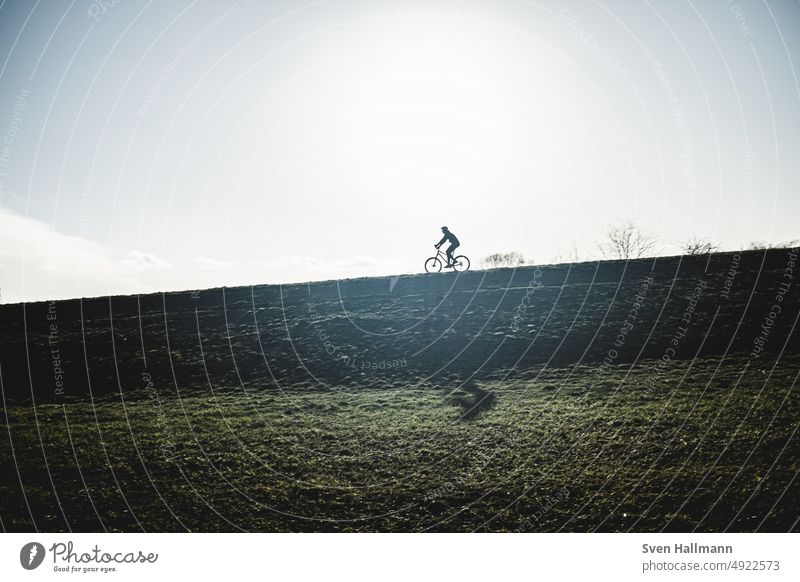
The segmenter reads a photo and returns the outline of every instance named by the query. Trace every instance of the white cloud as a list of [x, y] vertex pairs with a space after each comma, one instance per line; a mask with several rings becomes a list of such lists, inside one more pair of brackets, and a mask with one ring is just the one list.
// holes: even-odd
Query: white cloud
[[266, 267], [297, 267], [321, 272], [334, 271], [339, 272], [345, 270], [359, 270], [364, 269], [368, 270], [379, 269], [384, 269], [393, 264], [370, 256], [361, 256], [343, 259], [336, 259], [329, 261], [322, 261], [316, 258], [296, 255], [290, 255], [268, 260], [259, 261], [258, 265]]
[[197, 256], [192, 259], [192, 264], [199, 269], [214, 270], [224, 269], [234, 265], [233, 261], [226, 261], [204, 256]]
[[167, 260], [158, 257], [152, 253], [136, 250], [132, 250], [127, 252], [124, 258], [117, 263], [124, 269], [138, 272], [153, 269], [168, 269], [173, 267]]
[[92, 241], [58, 232], [43, 222], [16, 214], [0, 207], [0, 262], [5, 266], [0, 273], [0, 287], [2, 287], [4, 303], [135, 293], [155, 290], [141, 283], [137, 275], [120, 266], [114, 251]]
[[371, 256], [359, 256], [328, 260], [298, 255], [288, 255], [254, 261], [228, 261], [205, 256], [195, 256], [186, 264], [173, 267], [171, 262], [151, 252], [139, 250], [123, 252], [80, 237], [62, 234], [43, 222], [15, 214], [0, 207], [0, 285], [3, 303], [143, 293], [165, 290], [196, 289], [225, 286], [271, 283], [293, 283], [319, 280], [395, 274], [403, 271], [393, 262]]

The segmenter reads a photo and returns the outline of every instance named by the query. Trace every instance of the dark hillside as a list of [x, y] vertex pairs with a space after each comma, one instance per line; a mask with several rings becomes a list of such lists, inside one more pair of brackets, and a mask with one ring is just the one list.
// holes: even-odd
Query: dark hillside
[[444, 274], [403, 276], [396, 280], [375, 278], [280, 286], [262, 286], [0, 306], [1, 363], [5, 400], [46, 402], [122, 393], [136, 399], [145, 373], [168, 391], [208, 392], [210, 383], [215, 389], [239, 391], [360, 386], [366, 380], [373, 386], [419, 384], [476, 379], [526, 377], [546, 365], [560, 367], [580, 364], [623, 365], [642, 359], [682, 359], [708, 355], [741, 354], [755, 360], [784, 351], [796, 354], [800, 349], [796, 328], [800, 296], [790, 276], [795, 255], [785, 249], [630, 261], [615, 261]]
[[4, 428], [0, 429], [0, 524], [9, 531], [794, 531], [800, 522], [800, 453], [796, 438], [800, 425], [798, 312], [794, 251], [776, 251], [584, 264], [247, 288], [2, 306], [0, 321]]

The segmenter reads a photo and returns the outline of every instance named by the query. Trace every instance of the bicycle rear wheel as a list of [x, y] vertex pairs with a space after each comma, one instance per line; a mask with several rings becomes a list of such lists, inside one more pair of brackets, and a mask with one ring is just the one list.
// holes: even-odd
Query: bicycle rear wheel
[[460, 272], [467, 271], [470, 266], [470, 262], [469, 258], [463, 255], [458, 255], [460, 256], [455, 257], [453, 262], [453, 266], [454, 270]]
[[432, 257], [427, 259], [425, 263], [425, 271], [428, 273], [435, 273], [440, 272], [442, 268], [442, 264], [441, 260], [437, 257]]

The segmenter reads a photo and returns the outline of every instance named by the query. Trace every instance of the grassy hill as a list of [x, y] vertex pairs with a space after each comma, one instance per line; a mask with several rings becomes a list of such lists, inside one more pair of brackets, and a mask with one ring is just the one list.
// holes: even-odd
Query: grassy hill
[[0, 372], [6, 424], [0, 437], [2, 525], [6, 530], [239, 531], [786, 531], [797, 528], [800, 458], [797, 448], [800, 292], [795, 284], [797, 251], [773, 250], [628, 261], [617, 261], [227, 289], [0, 306]]

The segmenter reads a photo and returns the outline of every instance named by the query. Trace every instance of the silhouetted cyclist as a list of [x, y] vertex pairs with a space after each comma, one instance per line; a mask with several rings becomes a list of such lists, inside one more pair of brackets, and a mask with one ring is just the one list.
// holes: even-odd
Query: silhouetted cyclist
[[448, 263], [445, 268], [451, 268], [453, 265], [453, 251], [461, 245], [457, 237], [449, 230], [447, 226], [441, 227], [443, 237], [435, 246], [438, 250], [445, 242], [449, 241], [450, 245], [446, 251]]

